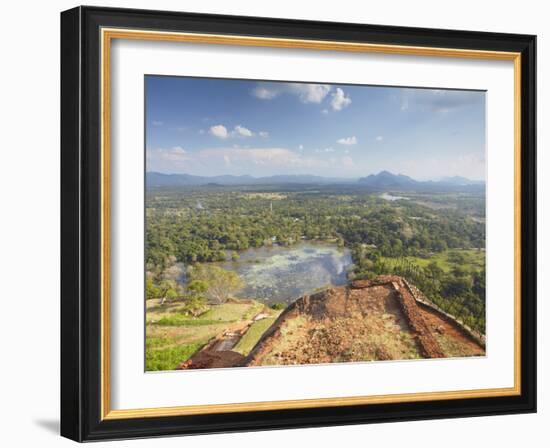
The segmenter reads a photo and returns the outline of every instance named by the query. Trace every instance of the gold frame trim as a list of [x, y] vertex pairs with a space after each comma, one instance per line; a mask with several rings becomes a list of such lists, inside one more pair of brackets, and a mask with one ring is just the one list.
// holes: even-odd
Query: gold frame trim
[[[101, 420], [110, 420], [254, 411], [294, 409], [422, 401], [494, 397], [512, 396], [521, 394], [521, 222], [521, 53], [460, 49], [311, 40], [168, 32], [147, 31], [131, 29], [101, 28], [101, 198], [101, 295]], [[515, 281], [514, 296], [514, 387], [502, 388], [382, 395], [238, 403], [115, 410], [110, 408], [110, 255], [110, 57], [111, 43], [113, 39], [123, 39], [264, 47], [392, 54], [419, 56], [446, 57], [513, 61], [514, 65], [514, 235], [514, 277]]]

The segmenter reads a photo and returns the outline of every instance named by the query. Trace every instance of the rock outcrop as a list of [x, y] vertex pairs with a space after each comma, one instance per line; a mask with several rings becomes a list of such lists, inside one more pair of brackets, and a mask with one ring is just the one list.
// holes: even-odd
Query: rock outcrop
[[448, 316], [440, 313], [418, 300], [419, 291], [399, 276], [379, 276], [373, 280], [352, 282], [347, 286], [331, 288], [314, 294], [303, 296], [287, 307], [273, 324], [269, 327], [246, 357], [229, 350], [221, 351], [215, 349], [216, 344], [196, 354], [179, 368], [216, 368], [238, 366], [286, 365], [424, 358], [438, 358], [462, 356], [481, 356], [485, 354], [484, 345]]

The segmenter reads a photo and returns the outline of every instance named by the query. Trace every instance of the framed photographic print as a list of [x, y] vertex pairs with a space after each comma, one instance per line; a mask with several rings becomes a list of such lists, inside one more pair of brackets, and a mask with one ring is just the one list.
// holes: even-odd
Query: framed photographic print
[[87, 7], [78, 7], [61, 14], [62, 325], [61, 434], [77, 441], [536, 412], [536, 317], [535, 36]]

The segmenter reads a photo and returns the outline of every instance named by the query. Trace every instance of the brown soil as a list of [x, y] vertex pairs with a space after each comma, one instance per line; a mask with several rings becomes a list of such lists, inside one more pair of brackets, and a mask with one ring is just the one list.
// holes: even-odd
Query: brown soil
[[466, 333], [456, 324], [427, 307], [420, 305], [418, 308], [429, 329], [439, 342], [445, 352], [447, 357], [472, 356], [484, 356], [485, 352], [484, 348], [470, 336]]
[[349, 288], [335, 288], [302, 298], [297, 301], [287, 309], [265, 334], [247, 358], [246, 365], [266, 365], [299, 364], [417, 358], [422, 356], [413, 337], [409, 324], [391, 284], [386, 282], [364, 284], [356, 283]]
[[187, 361], [181, 364], [177, 368], [177, 370], [192, 369], [217, 368], [235, 367], [241, 365], [246, 357], [236, 352], [227, 350], [228, 351], [212, 351], [202, 350]]

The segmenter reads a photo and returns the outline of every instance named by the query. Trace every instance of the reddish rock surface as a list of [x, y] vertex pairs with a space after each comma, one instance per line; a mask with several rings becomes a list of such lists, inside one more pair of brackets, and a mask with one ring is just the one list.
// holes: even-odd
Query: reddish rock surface
[[428, 358], [443, 358], [445, 355], [442, 350], [423, 317], [421, 312], [415, 300], [407, 286], [400, 278], [391, 281], [396, 292], [404, 313], [408, 321], [410, 327], [417, 341], [420, 350], [423, 357]]
[[481, 356], [485, 354], [484, 345], [451, 317], [431, 308], [417, 289], [400, 276], [380, 276], [372, 280], [353, 281], [348, 286], [331, 288], [318, 293], [301, 297], [283, 311], [276, 321], [264, 333], [247, 357], [227, 349], [221, 350], [220, 340], [215, 340], [189, 360], [177, 367], [181, 369], [216, 368], [239, 366], [283, 365], [424, 358], [439, 358], [457, 356]]
[[245, 359], [243, 355], [233, 351], [222, 351], [202, 350], [187, 361], [180, 364], [177, 368], [177, 370], [193, 369], [216, 368], [236, 367], [242, 365]]

